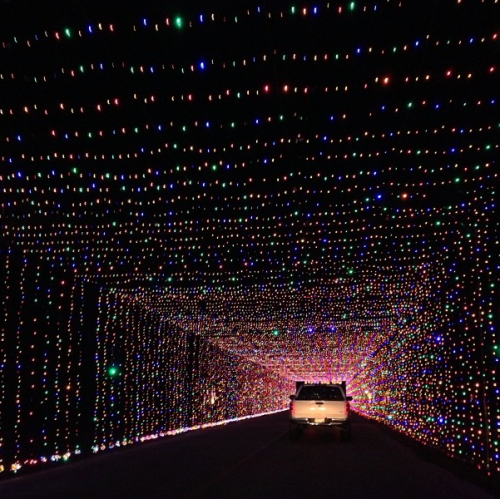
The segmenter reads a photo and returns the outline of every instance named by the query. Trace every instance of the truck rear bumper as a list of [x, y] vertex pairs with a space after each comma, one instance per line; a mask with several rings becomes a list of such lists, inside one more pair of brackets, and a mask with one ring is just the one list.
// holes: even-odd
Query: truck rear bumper
[[346, 427], [350, 425], [349, 419], [344, 419], [338, 420], [340, 419], [325, 418], [324, 420], [320, 420], [313, 418], [290, 418], [290, 423], [299, 425], [300, 426], [333, 426]]

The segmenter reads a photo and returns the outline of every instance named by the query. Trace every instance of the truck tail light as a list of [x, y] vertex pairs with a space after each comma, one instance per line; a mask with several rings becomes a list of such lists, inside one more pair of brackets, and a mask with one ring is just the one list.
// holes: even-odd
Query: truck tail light
[[290, 410], [292, 415], [294, 415], [295, 411], [295, 405], [294, 401], [291, 401], [290, 404]]
[[350, 413], [350, 406], [348, 401], [346, 401], [345, 404], [345, 413], [347, 417]]

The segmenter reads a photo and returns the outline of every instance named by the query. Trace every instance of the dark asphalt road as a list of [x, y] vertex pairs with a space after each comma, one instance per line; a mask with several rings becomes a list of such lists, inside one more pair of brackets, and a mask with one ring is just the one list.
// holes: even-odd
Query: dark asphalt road
[[375, 424], [356, 416], [353, 423], [353, 438], [351, 442], [341, 442], [337, 433], [323, 429], [309, 429], [299, 441], [290, 441], [288, 437], [287, 413], [272, 415], [176, 436], [80, 461], [30, 475], [0, 482], [0, 499], [120, 499], [143, 498], [265, 499], [270, 498], [357, 499], [366, 498], [401, 499], [443, 498], [464, 499], [490, 499], [495, 497], [438, 465], [420, 459], [411, 447], [406, 446]]

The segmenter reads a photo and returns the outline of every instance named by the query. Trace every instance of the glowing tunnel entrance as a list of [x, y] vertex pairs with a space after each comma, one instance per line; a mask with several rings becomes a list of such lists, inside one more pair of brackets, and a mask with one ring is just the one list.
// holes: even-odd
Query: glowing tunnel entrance
[[[363, 415], [384, 422], [417, 439], [453, 454], [461, 442], [450, 423], [454, 418], [454, 367], [458, 364], [452, 350], [453, 319], [446, 305], [446, 278], [442, 267], [423, 264], [417, 266], [377, 268], [366, 267], [326, 281], [329, 285], [299, 289], [279, 287], [179, 289], [157, 286], [127, 288], [119, 286], [106, 290], [97, 340], [98, 364], [96, 419], [108, 421], [109, 426], [99, 425], [95, 438], [97, 448], [100, 441], [133, 440], [134, 434], [154, 435], [287, 408], [288, 395], [294, 391], [295, 381], [346, 381], [349, 393], [354, 397], [353, 408]], [[116, 366], [122, 371], [119, 382], [110, 381], [107, 366]], [[481, 405], [474, 410], [483, 417], [483, 392], [476, 390], [476, 396]]]

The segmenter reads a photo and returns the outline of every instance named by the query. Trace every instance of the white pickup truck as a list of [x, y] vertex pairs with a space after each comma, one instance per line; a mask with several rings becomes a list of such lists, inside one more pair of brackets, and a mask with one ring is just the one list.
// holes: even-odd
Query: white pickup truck
[[309, 425], [320, 426], [333, 426], [338, 428], [341, 432], [341, 436], [342, 440], [351, 440], [351, 427], [350, 408], [349, 403], [353, 398], [346, 395], [344, 383], [340, 384], [317, 384], [304, 384], [298, 388], [296, 394], [290, 396], [291, 401], [290, 406], [290, 439], [298, 439], [304, 428]]

